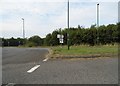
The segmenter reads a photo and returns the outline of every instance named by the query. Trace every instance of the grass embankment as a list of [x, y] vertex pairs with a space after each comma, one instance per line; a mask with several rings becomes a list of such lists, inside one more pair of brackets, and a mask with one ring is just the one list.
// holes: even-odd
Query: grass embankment
[[112, 57], [117, 56], [118, 50], [118, 45], [107, 45], [93, 46], [81, 45], [79, 46], [70, 46], [70, 50], [67, 49], [67, 46], [61, 46], [63, 47], [59, 46], [54, 47], [50, 48], [52, 49], [52, 56], [53, 58], [56, 57], [54, 58], [63, 57], [87, 57], [85, 58], [89, 57], [87, 58], [92, 57]]

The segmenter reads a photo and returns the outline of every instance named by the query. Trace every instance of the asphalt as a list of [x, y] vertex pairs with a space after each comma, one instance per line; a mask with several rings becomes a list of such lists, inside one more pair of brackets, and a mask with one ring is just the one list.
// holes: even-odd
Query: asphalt
[[[67, 59], [68, 60], [62, 59], [48, 59], [47, 61], [43, 62], [44, 58], [45, 60], [45, 55], [48, 54], [48, 49], [44, 48], [3, 48], [3, 52], [2, 63], [3, 61], [2, 67], [3, 65], [2, 74], [3, 75], [2, 80], [3, 84], [11, 83], [18, 84], [117, 84], [118, 82], [118, 59], [117, 57], [109, 58], [88, 59], [71, 60]], [[40, 67], [33, 72], [31, 73], [27, 73], [27, 71], [36, 65], [38, 65], [39, 63]]]

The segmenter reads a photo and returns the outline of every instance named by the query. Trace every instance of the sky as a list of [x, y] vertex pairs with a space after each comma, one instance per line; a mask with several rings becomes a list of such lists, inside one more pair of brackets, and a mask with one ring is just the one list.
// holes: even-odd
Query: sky
[[[28, 38], [32, 36], [37, 35], [43, 38], [49, 33], [57, 29], [62, 28], [62, 29], [67, 28], [67, 1], [69, 0], [18, 0], [0, 0], [0, 37], [8, 38], [15, 37], [13, 38], [23, 37], [22, 31], [23, 23], [22, 18], [24, 18], [25, 26], [25, 37]], [[83, 27], [89, 27], [94, 24], [96, 24], [96, 4], [99, 3], [100, 5], [100, 25], [116, 24], [118, 21], [118, 0], [103, 0], [105, 1], [99, 0], [70, 0], [70, 27], [76, 27], [79, 25]]]

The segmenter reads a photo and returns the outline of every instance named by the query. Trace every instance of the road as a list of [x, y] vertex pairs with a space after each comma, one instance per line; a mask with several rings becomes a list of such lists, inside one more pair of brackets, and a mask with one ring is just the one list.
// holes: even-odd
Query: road
[[[3, 58], [2, 56], [3, 65], [2, 74], [3, 76], [2, 81], [3, 79], [3, 84], [11, 83], [16, 84], [117, 84], [118, 82], [118, 59], [117, 57], [111, 58], [107, 58], [89, 59], [72, 60], [56, 59], [49, 59], [45, 61], [45, 56], [48, 52], [48, 49], [44, 48], [3, 48]], [[34, 69], [35, 67], [35, 71]], [[29, 71], [31, 72], [28, 72]]]

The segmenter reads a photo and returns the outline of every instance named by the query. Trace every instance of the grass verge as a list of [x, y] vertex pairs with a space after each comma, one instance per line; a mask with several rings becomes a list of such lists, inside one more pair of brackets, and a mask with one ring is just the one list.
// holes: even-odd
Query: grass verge
[[55, 58], [66, 58], [64, 57], [68, 58], [71, 57], [69, 58], [73, 57], [77, 57], [78, 59], [78, 57], [82, 58], [83, 56], [83, 58], [98, 57], [113, 57], [117, 56], [118, 52], [118, 45], [106, 45], [92, 46], [85, 45], [82, 45], [78, 46], [71, 46], [69, 51], [67, 48], [67, 46], [61, 46], [51, 47], [52, 52], [52, 56], [50, 57]]

